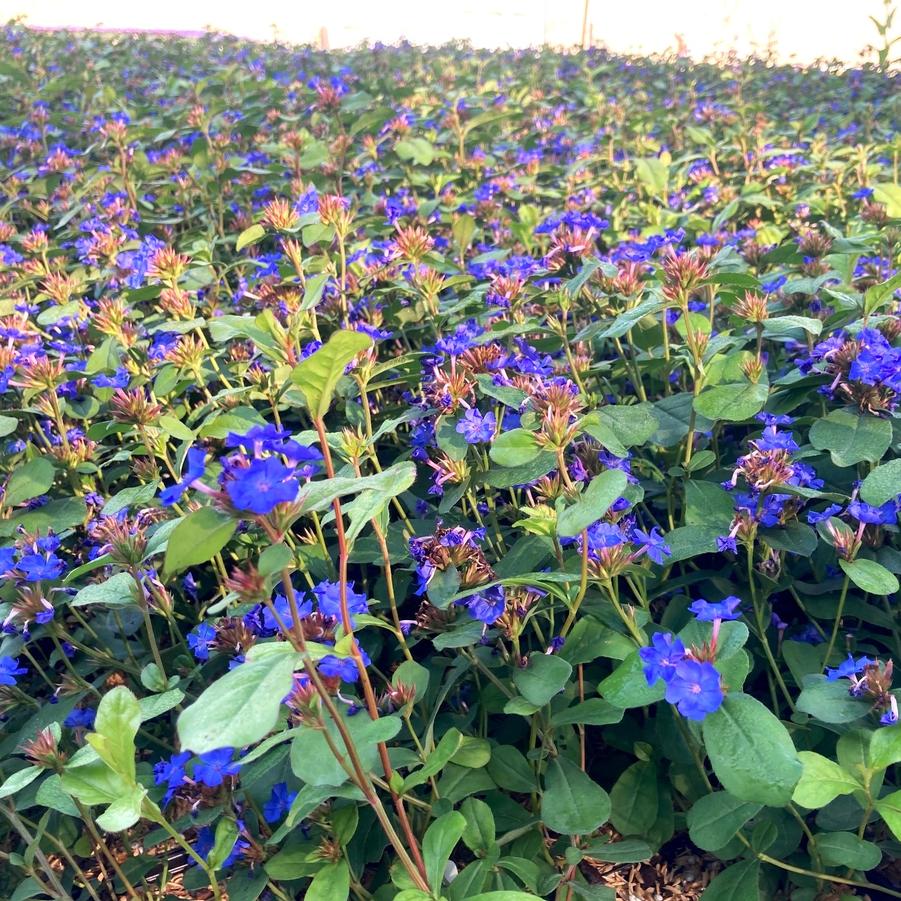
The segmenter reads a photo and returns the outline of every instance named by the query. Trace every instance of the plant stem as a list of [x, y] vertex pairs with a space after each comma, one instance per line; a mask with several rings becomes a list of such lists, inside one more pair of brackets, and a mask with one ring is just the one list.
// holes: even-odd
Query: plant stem
[[845, 575], [832, 629], [823, 661], [823, 671], [827, 666], [835, 645], [840, 627], [849, 585], [849, 577], [846, 573]]

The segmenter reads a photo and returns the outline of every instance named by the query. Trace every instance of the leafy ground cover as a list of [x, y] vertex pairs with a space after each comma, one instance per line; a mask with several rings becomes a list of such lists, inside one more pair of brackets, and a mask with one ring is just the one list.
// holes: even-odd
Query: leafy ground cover
[[760, 60], [705, 63], [608, 55], [377, 47], [333, 54], [235, 41], [36, 33], [8, 26], [0, 65], [1, 469], [0, 564], [0, 895], [7, 898], [450, 899], [613, 899], [630, 866], [692, 854], [705, 901], [898, 897], [901, 735], [891, 658], [901, 651], [898, 618], [901, 351], [898, 78], [880, 68], [779, 68]]

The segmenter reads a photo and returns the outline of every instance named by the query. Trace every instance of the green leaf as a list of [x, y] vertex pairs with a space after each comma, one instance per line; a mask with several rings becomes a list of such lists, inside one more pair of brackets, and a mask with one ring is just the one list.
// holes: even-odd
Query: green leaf
[[422, 853], [425, 864], [428, 883], [435, 895], [440, 895], [446, 864], [467, 826], [465, 817], [459, 811], [450, 811], [433, 821], [426, 831], [422, 841]]
[[135, 786], [114, 799], [102, 814], [96, 818], [96, 823], [107, 832], [119, 832], [129, 829], [137, 823], [141, 816], [142, 803], [147, 791], [141, 786]]
[[222, 550], [234, 534], [237, 526], [237, 520], [211, 507], [202, 507], [184, 516], [170, 535], [166, 549], [164, 569], [167, 574], [173, 574], [191, 566], [206, 562]]
[[637, 159], [635, 163], [636, 174], [638, 178], [645, 186], [652, 196], [663, 199], [666, 195], [669, 179], [670, 169], [666, 162], [656, 157]]
[[486, 768], [489, 775], [499, 787], [508, 791], [529, 794], [535, 790], [536, 784], [534, 771], [525, 757], [517, 748], [511, 745], [495, 745], [492, 749], [492, 756]]
[[598, 693], [613, 705], [627, 709], [649, 705], [663, 699], [665, 694], [665, 685], [662, 678], [649, 687], [643, 671], [643, 664], [637, 651], [633, 651], [598, 686]]
[[727, 534], [734, 514], [734, 504], [732, 496], [719, 485], [711, 482], [691, 480], [685, 483], [685, 524], [719, 528], [722, 534]]
[[124, 509], [131, 508], [138, 508], [148, 506], [155, 496], [159, 482], [155, 480], [145, 484], [123, 489], [106, 501], [101, 511], [104, 516], [112, 516]]
[[257, 223], [250, 226], [240, 233], [236, 241], [235, 251], [239, 252], [246, 247], [257, 243], [265, 237], [266, 231], [263, 225]]
[[897, 577], [879, 563], [865, 558], [859, 558], [852, 561], [841, 559], [839, 561], [841, 567], [855, 585], [864, 591], [878, 595], [891, 595], [899, 590], [899, 583]]
[[848, 467], [864, 461], [878, 463], [892, 442], [892, 426], [888, 420], [846, 409], [839, 409], [814, 422], [810, 429], [809, 438], [812, 445], [819, 450], [828, 450], [835, 466]]
[[[185, 696], [184, 692], [177, 687], [161, 693], [138, 699], [142, 724], [173, 709], [181, 703]], [[178, 676], [173, 678], [177, 680]]]
[[725, 697], [720, 708], [705, 718], [702, 728], [705, 746], [715, 773], [725, 789], [738, 799], [778, 807], [788, 804], [801, 775], [802, 768], [790, 736], [784, 725], [762, 704], [753, 697], [740, 693], [731, 693]]
[[423, 766], [409, 774], [403, 783], [403, 791], [406, 792], [410, 789], [425, 782], [431, 777], [438, 774], [450, 761], [460, 748], [463, 740], [462, 734], [456, 728], [450, 728], [442, 737], [434, 749], [428, 756]]
[[336, 862], [325, 864], [317, 873], [303, 895], [305, 901], [346, 901], [351, 897], [350, 890], [350, 873], [347, 862], [343, 859]]
[[896, 838], [901, 842], [901, 789], [877, 801], [875, 806], [877, 811]]
[[644, 445], [660, 426], [658, 420], [654, 413], [654, 408], [649, 402], [631, 405], [606, 405], [587, 415], [582, 421], [580, 428], [604, 444], [604, 436], [612, 436], [624, 447]]
[[[653, 404], [653, 413], [659, 424], [657, 429], [650, 439], [650, 443], [670, 447], [680, 442], [688, 433], [690, 419], [693, 408], [693, 394], [686, 392], [682, 392], [665, 397]], [[708, 431], [714, 424], [701, 416], [700, 420], [695, 416], [695, 431]]]
[[282, 699], [288, 694], [293, 683], [293, 673], [297, 662], [295, 654], [285, 655], [268, 655], [261, 659], [249, 660], [220, 677], [202, 692], [196, 701], [182, 712], [178, 720], [178, 731], [182, 748], [191, 750], [198, 754], [224, 747], [241, 748], [261, 740], [275, 727]]
[[38, 457], [15, 468], [8, 481], [2, 498], [3, 506], [7, 508], [14, 507], [24, 502], [45, 494], [53, 484], [55, 472], [53, 465], [47, 457]]
[[39, 786], [35, 795], [35, 802], [43, 807], [48, 808], [77, 818], [81, 815], [70, 794], [63, 789], [60, 775], [52, 772]]
[[870, 744], [870, 762], [872, 767], [876, 769], [882, 769], [896, 763], [901, 763], [901, 724], [879, 728], [873, 735]]
[[800, 329], [816, 336], [822, 332], [823, 322], [817, 318], [794, 315], [785, 315], [766, 320], [763, 324], [763, 334], [768, 337], [788, 335]]
[[464, 620], [447, 631], [435, 636], [432, 640], [433, 645], [438, 651], [450, 648], [469, 647], [480, 641], [485, 627], [479, 620]]
[[330, 277], [328, 272], [323, 272], [307, 277], [304, 287], [304, 295], [300, 310], [305, 311], [312, 309], [317, 306], [322, 297], [326, 286]]
[[415, 687], [414, 701], [418, 702], [424, 697], [428, 689], [431, 674], [427, 668], [413, 660], [404, 660], [397, 668], [392, 675], [391, 682], [394, 687], [402, 684]]
[[656, 767], [652, 762], [640, 760], [626, 768], [611, 789], [610, 798], [612, 809], [610, 820], [615, 829], [623, 835], [646, 835], [655, 822], [658, 814], [658, 784]]
[[847, 682], [843, 680], [830, 681], [823, 675], [816, 673], [804, 677], [802, 691], [797, 700], [797, 709], [823, 722], [837, 724], [853, 722], [869, 713], [870, 705], [864, 701], [850, 695]]
[[429, 166], [434, 160], [436, 153], [435, 147], [430, 142], [423, 138], [419, 137], [415, 137], [410, 139], [400, 141], [395, 144], [394, 149], [397, 154], [401, 159], [411, 161], [418, 165]]
[[875, 201], [885, 204], [887, 215], [891, 218], [901, 218], [901, 186], [893, 183], [887, 182], [873, 185], [873, 197]]
[[594, 477], [576, 502], [559, 513], [557, 523], [557, 533], [562, 537], [573, 537], [604, 516], [615, 501], [621, 496], [627, 485], [627, 477], [622, 471], [614, 469], [605, 471]]
[[762, 805], [758, 803], [742, 801], [723, 791], [719, 791], [702, 797], [694, 804], [688, 814], [687, 821], [690, 839], [701, 849], [713, 852], [725, 847], [745, 824], [760, 812]]
[[521, 428], [517, 428], [500, 434], [494, 441], [489, 451], [491, 460], [504, 467], [515, 467], [524, 465], [532, 461], [541, 453], [542, 449], [537, 443], [534, 433]]
[[549, 760], [541, 802], [541, 819], [548, 829], [564, 835], [584, 835], [592, 832], [608, 820], [611, 810], [611, 802], [607, 793], [580, 769], [577, 765], [566, 758], [559, 757]]
[[704, 554], [717, 552], [717, 538], [723, 534], [723, 530], [714, 526], [706, 525], [685, 525], [666, 533], [665, 539], [672, 555], [666, 559], [668, 564]]
[[788, 523], [783, 527], [777, 527], [761, 529], [758, 533], [770, 548], [808, 557], [815, 551], [818, 543], [818, 537], [816, 531], [807, 524], [794, 520]]
[[622, 840], [592, 843], [585, 848], [585, 854], [595, 860], [606, 862], [621, 864], [642, 862], [651, 858], [655, 852], [647, 842], [633, 838], [622, 839]]
[[472, 896], [467, 901], [536, 901], [537, 896], [525, 892], [506, 890], [500, 891], [493, 891]]
[[523, 466], [492, 468], [482, 476], [485, 484], [498, 488], [507, 488], [530, 483], [551, 471], [557, 464], [555, 455], [549, 451], [542, 451], [536, 458]]
[[476, 221], [470, 214], [464, 213], [457, 217], [452, 226], [452, 234], [454, 239], [454, 243], [461, 253], [465, 253], [472, 242], [476, 227]]
[[559, 657], [535, 651], [529, 658], [526, 667], [517, 667], [513, 673], [513, 682], [520, 694], [531, 704], [538, 708], [542, 707], [563, 690], [572, 672], [572, 665]]
[[292, 843], [275, 854], [264, 863], [265, 870], [269, 877], [275, 880], [291, 880], [314, 875], [319, 870], [320, 864], [313, 856], [317, 846], [313, 841], [296, 844]]
[[522, 407], [528, 396], [525, 392], [520, 389], [509, 386], [495, 385], [490, 375], [483, 373], [476, 376], [481, 394], [495, 399], [517, 411]]
[[701, 895], [700, 901], [761, 901], [762, 897], [760, 886], [760, 864], [758, 860], [752, 859], [735, 864], [718, 874], [711, 882]]
[[267, 874], [263, 868], [258, 867], [254, 869], [241, 869], [229, 877], [227, 884], [227, 890], [229, 901], [257, 901], [266, 887], [268, 880]]
[[462, 461], [468, 453], [469, 445], [465, 438], [456, 428], [458, 420], [450, 418], [442, 418], [435, 431], [435, 440], [441, 450], [453, 461]]
[[376, 491], [390, 494], [399, 485], [410, 485], [416, 474], [416, 466], [408, 460], [394, 465], [380, 473], [359, 478], [339, 476], [329, 479], [317, 480], [304, 485], [299, 492], [297, 500], [301, 505], [304, 513], [320, 512], [330, 507], [335, 499], [365, 491]]
[[0, 786], [0, 799], [13, 795], [33, 782], [39, 776], [45, 771], [41, 766], [33, 765], [17, 771], [9, 776]]
[[97, 709], [93, 733], [89, 733], [86, 739], [108, 766], [130, 783], [136, 782], [135, 758], [135, 737], [142, 720], [140, 707], [136, 697], [127, 687], [119, 685], [113, 688], [102, 697]]
[[290, 379], [302, 392], [311, 415], [315, 419], [322, 419], [328, 411], [337, 383], [344, 373], [345, 368], [357, 354], [373, 346], [372, 338], [361, 332], [341, 330], [334, 332], [324, 346], [293, 368]]
[[459, 591], [460, 587], [460, 575], [455, 566], [449, 565], [445, 570], [436, 570], [429, 579], [427, 590], [429, 602], [440, 609], [447, 608]]
[[882, 857], [882, 852], [875, 844], [861, 839], [855, 834], [848, 832], [827, 832], [817, 834], [815, 840], [816, 848], [825, 866], [846, 867], [864, 872], [878, 866]]
[[601, 725], [615, 724], [622, 720], [624, 713], [624, 709], [613, 705], [601, 698], [592, 698], [555, 713], [551, 716], [550, 724], [555, 727], [572, 724]]
[[79, 590], [68, 604], [73, 607], [78, 607], [99, 604], [116, 607], [136, 605], [136, 583], [129, 573], [119, 572], [102, 582], [90, 584]]
[[98, 804], [110, 804], [132, 792], [136, 788], [104, 763], [91, 748], [81, 749], [91, 751], [91, 756], [73, 756], [61, 776], [60, 784], [63, 790], [83, 803], [90, 806]]
[[742, 384], [725, 384], [704, 391], [696, 397], [693, 404], [696, 412], [709, 419], [716, 421], [741, 422], [749, 419], [762, 410], [768, 398], [768, 385], [760, 383], [746, 383]]
[[659, 312], [663, 305], [659, 300], [652, 296], [645, 299], [632, 308], [616, 315], [611, 319], [607, 319], [591, 323], [583, 329], [575, 336], [574, 340], [580, 341], [592, 338], [600, 339], [621, 337], [631, 330], [645, 317]]
[[193, 441], [195, 437], [195, 433], [180, 420], [168, 414], [160, 415], [159, 422], [159, 426], [169, 435], [183, 441]]
[[862, 482], [860, 490], [860, 496], [865, 502], [875, 506], [881, 506], [901, 494], [901, 459], [896, 459], [879, 466], [870, 472]]
[[799, 751], [798, 756], [801, 761], [803, 769], [801, 778], [794, 790], [792, 797], [793, 802], [809, 809], [817, 809], [825, 806], [839, 796], [849, 794], [863, 788], [858, 780], [837, 763], [817, 753], [808, 751]]
[[220, 869], [222, 865], [232, 851], [239, 834], [237, 823], [229, 817], [223, 817], [217, 823], [214, 835], [214, 843], [206, 859], [210, 867], [214, 870]]
[[480, 737], [464, 735], [460, 746], [451, 759], [452, 764], [468, 768], [481, 769], [487, 764], [491, 756], [491, 747], [489, 741]]
[[[310, 785], [340, 786], [349, 779], [346, 770], [334, 756], [322, 731], [311, 727], [302, 727], [293, 741], [290, 752], [291, 767], [296, 776]], [[376, 769], [379, 761], [378, 743], [388, 741], [396, 735], [402, 724], [399, 716], [383, 716], [373, 721], [365, 712], [351, 717], [342, 712], [343, 723], [355, 744], [362, 767], [367, 772]], [[334, 723], [328, 722], [328, 731], [334, 746], [339, 749], [346, 764], [351, 765], [343, 741]], [[287, 690], [278, 697], [283, 697]]]
[[480, 856], [486, 854], [495, 842], [496, 834], [496, 828], [494, 816], [490, 807], [484, 801], [471, 797], [464, 800], [460, 808], [460, 813], [464, 816], [466, 824], [462, 834], [462, 839], [467, 848]]
[[373, 519], [377, 519], [386, 508], [393, 497], [400, 495], [414, 484], [416, 473], [414, 464], [400, 464], [395, 468], [398, 474], [390, 488], [386, 490], [368, 490], [362, 492], [351, 502], [343, 506], [343, 510], [350, 520], [346, 532], [347, 542], [353, 543], [361, 532]]

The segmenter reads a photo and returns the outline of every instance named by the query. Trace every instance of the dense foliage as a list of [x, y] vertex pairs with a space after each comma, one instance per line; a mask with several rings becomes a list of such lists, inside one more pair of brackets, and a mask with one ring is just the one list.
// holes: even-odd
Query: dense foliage
[[899, 78], [877, 68], [788, 68], [757, 60], [705, 64], [607, 55], [378, 47], [334, 54], [237, 42], [31, 33], [8, 27], [0, 67], [0, 377], [2, 381], [0, 566], [0, 897], [11, 898], [439, 899], [613, 899], [598, 866], [665, 858], [673, 846], [698, 848], [710, 873], [706, 901], [901, 896], [893, 863], [901, 841], [901, 733], [891, 657], [901, 652], [898, 616], [901, 356]]

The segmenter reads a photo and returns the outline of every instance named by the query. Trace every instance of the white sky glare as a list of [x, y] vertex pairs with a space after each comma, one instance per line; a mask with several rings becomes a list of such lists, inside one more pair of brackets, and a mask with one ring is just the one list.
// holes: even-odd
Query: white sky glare
[[[296, 43], [317, 42], [322, 28], [326, 29], [330, 47], [351, 46], [365, 40], [392, 43], [404, 37], [416, 43], [434, 44], [461, 38], [483, 47], [526, 47], [545, 43], [571, 45], [580, 42], [584, 0], [373, 0], [332, 0], [328, 2], [268, 0], [153, 0], [139, 3], [120, 0], [0, 0], [0, 21], [23, 15], [28, 25], [196, 31], [210, 28], [261, 40], [277, 38]], [[884, 17], [883, 0], [704, 0], [589, 0], [589, 17], [594, 40], [618, 51], [646, 52], [673, 49], [680, 37], [693, 56], [730, 49], [743, 53], [773, 45], [781, 59], [806, 63], [821, 56], [856, 63], [865, 47], [877, 41], [876, 31], [868, 16]]]

